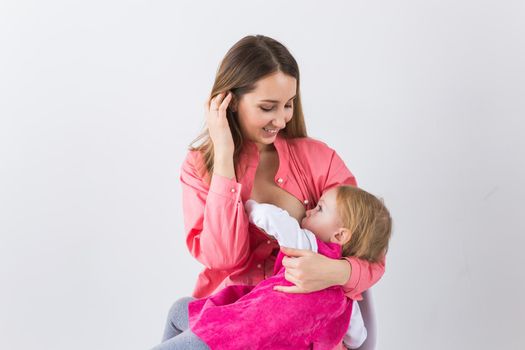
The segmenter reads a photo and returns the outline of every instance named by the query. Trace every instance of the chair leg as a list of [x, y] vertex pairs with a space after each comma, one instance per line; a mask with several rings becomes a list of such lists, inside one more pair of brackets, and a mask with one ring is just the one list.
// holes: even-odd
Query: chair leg
[[363, 293], [363, 300], [358, 302], [360, 307], [364, 323], [367, 330], [367, 338], [361, 347], [359, 347], [359, 350], [374, 350], [376, 346], [377, 334], [377, 325], [376, 321], [375, 312], [371, 290], [368, 290]]

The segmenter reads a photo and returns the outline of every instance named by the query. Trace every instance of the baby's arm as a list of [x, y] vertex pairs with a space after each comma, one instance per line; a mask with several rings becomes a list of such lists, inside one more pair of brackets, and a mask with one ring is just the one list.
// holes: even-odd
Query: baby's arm
[[265, 203], [259, 203], [253, 200], [248, 200], [245, 204], [246, 211], [249, 217], [249, 221], [262, 229], [268, 234], [276, 238], [280, 246], [301, 249], [308, 249], [317, 252], [318, 248], [316, 239], [314, 234], [308, 230], [301, 228], [296, 219], [290, 216], [288, 212], [274, 205]]

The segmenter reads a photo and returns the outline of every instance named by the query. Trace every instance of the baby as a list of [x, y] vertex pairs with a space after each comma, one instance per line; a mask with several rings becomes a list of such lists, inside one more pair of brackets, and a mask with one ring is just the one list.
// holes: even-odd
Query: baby
[[[366, 337], [366, 332], [356, 303], [346, 297], [341, 286], [333, 286], [317, 292], [301, 294], [291, 294], [275, 291], [272, 287], [292, 284], [284, 279], [283, 254], [279, 253], [274, 270], [275, 274], [255, 286], [228, 286], [209, 297], [192, 301], [183, 299], [176, 303], [170, 314], [164, 340], [154, 350], [197, 349], [306, 349], [315, 348], [331, 350], [343, 340], [350, 349], [360, 346]], [[391, 219], [388, 211], [380, 200], [367, 192], [353, 186], [341, 185], [325, 191], [315, 208], [308, 211], [300, 224], [284, 210], [270, 204], [261, 204], [249, 199], [245, 205], [250, 221], [278, 240], [281, 246], [311, 250], [332, 258], [344, 256], [353, 256], [375, 262], [381, 260], [386, 252], [391, 232]]]

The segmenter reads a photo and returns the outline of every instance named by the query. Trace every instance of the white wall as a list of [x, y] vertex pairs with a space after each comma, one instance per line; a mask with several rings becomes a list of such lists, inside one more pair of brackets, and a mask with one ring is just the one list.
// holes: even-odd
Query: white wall
[[232, 44], [246, 34], [265, 34], [284, 42], [301, 65], [303, 101], [310, 135], [322, 139], [338, 151], [363, 187], [385, 198], [396, 223], [385, 276], [374, 289], [378, 323], [378, 349], [524, 349], [525, 337], [521, 327], [525, 322], [523, 254], [525, 227], [523, 216], [525, 165], [525, 98], [525, 4], [521, 1], [328, 1], [322, 2], [242, 1], [204, 2], [176, 1], [1, 1], [0, 5], [0, 349], [148, 349], [160, 339], [166, 312], [172, 301], [191, 292], [200, 265], [186, 251], [182, 226], [179, 168], [187, 145], [203, 126], [203, 104], [221, 58]]

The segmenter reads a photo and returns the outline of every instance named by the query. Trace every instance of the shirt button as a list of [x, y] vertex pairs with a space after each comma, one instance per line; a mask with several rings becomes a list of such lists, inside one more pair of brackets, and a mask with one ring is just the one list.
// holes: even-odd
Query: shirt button
[[261, 264], [259, 264], [258, 263], [257, 268], [261, 268]]
[[283, 183], [284, 180], [282, 178], [278, 178], [277, 182], [279, 183]]
[[267, 244], [271, 244], [271, 241], [269, 240], [268, 239]]
[[231, 192], [233, 193], [237, 191], [236, 190], [235, 188], [231, 188]]
[[306, 206], [309, 202], [306, 198], [303, 203], [304, 203]]

